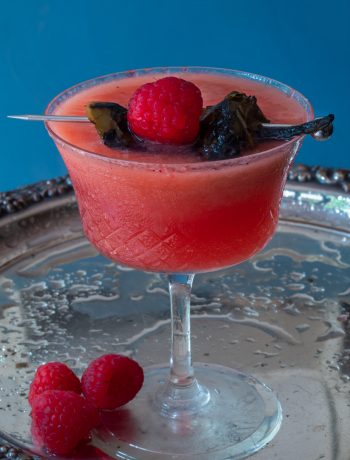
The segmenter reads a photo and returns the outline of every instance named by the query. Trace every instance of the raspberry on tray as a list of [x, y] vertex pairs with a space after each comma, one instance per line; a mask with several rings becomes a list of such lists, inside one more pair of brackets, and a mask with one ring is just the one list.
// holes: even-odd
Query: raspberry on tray
[[86, 440], [89, 435], [91, 430], [97, 425], [99, 418], [98, 411], [95, 406], [88, 401], [83, 397], [72, 391], [52, 390], [48, 390], [36, 397], [33, 403], [32, 410], [32, 435], [35, 443], [45, 448], [51, 453], [59, 455], [65, 455], [69, 453], [82, 441]]
[[83, 374], [82, 379], [82, 390], [86, 398], [96, 405], [99, 409], [108, 410], [115, 409], [127, 403], [133, 399], [142, 387], [144, 378], [143, 370], [137, 362], [125, 356], [114, 354], [107, 354], [91, 362]]
[[47, 390], [61, 390], [72, 391], [78, 394], [81, 394], [81, 384], [79, 379], [74, 373], [66, 364], [58, 362], [50, 362], [38, 367], [30, 387], [28, 398], [30, 405], [32, 406], [34, 401], [37, 396]]

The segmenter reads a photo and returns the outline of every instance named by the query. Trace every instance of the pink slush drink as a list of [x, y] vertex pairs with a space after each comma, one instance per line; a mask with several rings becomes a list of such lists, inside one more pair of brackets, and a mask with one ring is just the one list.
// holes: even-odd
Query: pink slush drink
[[[49, 128], [71, 176], [86, 236], [98, 250], [109, 258], [128, 266], [148, 271], [179, 273], [190, 273], [210, 271], [234, 265], [248, 259], [264, 247], [274, 233], [278, 220], [280, 202], [289, 166], [300, 145], [301, 137], [288, 142], [274, 141], [262, 142], [239, 157], [220, 161], [204, 161], [188, 147], [156, 145], [146, 151], [112, 149], [104, 145], [98, 136], [93, 124], [65, 123], [50, 123]], [[258, 104], [268, 119], [274, 123], [301, 123], [310, 118], [311, 109], [300, 104], [292, 91], [288, 93], [255, 79], [212, 71], [208, 73], [193, 70], [189, 72], [169, 74], [195, 83], [201, 89], [204, 106], [216, 104], [233, 90], [256, 96]], [[112, 101], [127, 107], [129, 99], [137, 88], [146, 83], [165, 77], [164, 73], [147, 72], [143, 74], [118, 74], [76, 87], [51, 105], [50, 112], [61, 115], [85, 115], [85, 105], [92, 101]]]

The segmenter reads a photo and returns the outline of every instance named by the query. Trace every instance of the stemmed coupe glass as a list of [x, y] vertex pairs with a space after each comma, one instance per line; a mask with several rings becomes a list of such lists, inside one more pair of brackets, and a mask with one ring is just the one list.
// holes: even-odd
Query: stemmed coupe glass
[[[139, 394], [128, 406], [134, 428], [131, 434], [120, 435], [105, 427], [94, 434], [94, 443], [114, 458], [145, 459], [218, 460], [243, 458], [256, 452], [274, 437], [282, 423], [282, 411], [280, 403], [272, 390], [252, 376], [223, 366], [204, 363], [192, 363], [190, 319], [191, 286], [196, 273], [214, 271], [243, 262], [263, 248], [273, 235], [278, 221], [279, 207], [289, 167], [302, 142], [302, 135], [257, 153], [227, 160], [186, 163], [158, 163], [133, 159], [131, 154], [126, 158], [106, 156], [82, 149], [56, 133], [54, 124], [48, 123], [47, 128], [66, 164], [72, 180], [85, 234], [95, 247], [110, 259], [133, 268], [165, 274], [169, 281], [171, 313], [171, 342], [170, 365], [159, 364], [145, 369], [145, 384]], [[48, 106], [46, 114], [55, 114], [63, 102], [80, 92], [108, 82], [116, 82], [144, 75], [157, 77], [180, 73], [190, 75], [201, 73], [215, 77], [223, 76], [254, 81], [266, 88], [271, 87], [286, 94], [303, 109], [306, 121], [312, 119], [313, 113], [309, 103], [302, 95], [286, 85], [273, 80], [246, 72], [209, 68], [159, 68], [112, 74], [82, 83], [61, 93]]]

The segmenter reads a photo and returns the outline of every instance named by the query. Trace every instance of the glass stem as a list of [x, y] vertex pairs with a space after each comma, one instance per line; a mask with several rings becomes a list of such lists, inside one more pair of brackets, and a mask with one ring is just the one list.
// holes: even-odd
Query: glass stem
[[169, 288], [171, 308], [171, 345], [170, 368], [170, 381], [177, 386], [189, 386], [193, 384], [194, 380], [194, 374], [192, 365], [190, 327], [190, 301], [191, 291], [194, 275], [185, 275], [175, 274], [169, 276]]
[[155, 394], [155, 402], [161, 410], [162, 414], [172, 418], [182, 417], [184, 414], [195, 413], [199, 412], [210, 400], [210, 394], [207, 388], [202, 385], [196, 380], [192, 366], [190, 324], [190, 301], [191, 291], [194, 275], [185, 275], [176, 274], [168, 276], [171, 308], [171, 342], [170, 375], [169, 379], [162, 384]]

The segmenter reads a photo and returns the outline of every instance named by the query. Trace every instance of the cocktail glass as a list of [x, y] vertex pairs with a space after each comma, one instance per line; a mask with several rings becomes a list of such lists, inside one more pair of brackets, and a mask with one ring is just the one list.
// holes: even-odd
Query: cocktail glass
[[[133, 160], [131, 152], [126, 158], [106, 156], [85, 150], [57, 135], [53, 124], [48, 124], [47, 128], [63, 158], [71, 176], [86, 236], [99, 251], [113, 260], [134, 268], [162, 273], [168, 276], [171, 308], [171, 343], [170, 366], [162, 364], [145, 369], [145, 384], [138, 396], [128, 406], [128, 419], [134, 428], [120, 431], [105, 426], [94, 434], [94, 443], [113, 457], [127, 459], [158, 459], [207, 460], [239, 459], [250, 455], [266, 445], [279, 430], [282, 420], [282, 409], [274, 392], [255, 378], [230, 368], [204, 363], [192, 364], [190, 322], [190, 305], [191, 287], [195, 273], [218, 270], [247, 260], [264, 247], [273, 235], [278, 221], [279, 207], [289, 167], [302, 142], [302, 137], [296, 137], [290, 141], [267, 146], [263, 151], [228, 160], [185, 163], [168, 163]], [[158, 68], [113, 74], [82, 83], [63, 92], [49, 104], [46, 114], [54, 114], [67, 99], [85, 90], [111, 81], [115, 82], [144, 75], [150, 78], [180, 73], [183, 78], [196, 74], [231, 77], [257, 82], [264, 87], [273, 87], [296, 102], [308, 121], [313, 115], [311, 105], [301, 94], [279, 82], [250, 73], [221, 69], [192, 67], [186, 68]]]

